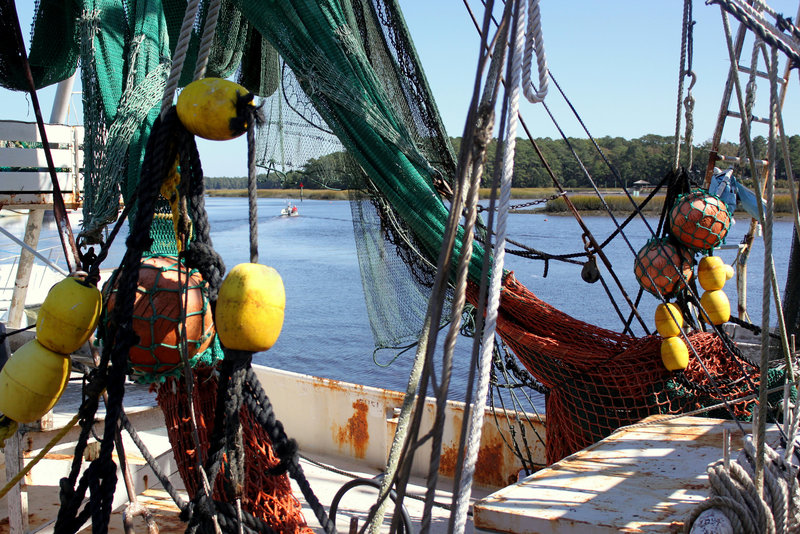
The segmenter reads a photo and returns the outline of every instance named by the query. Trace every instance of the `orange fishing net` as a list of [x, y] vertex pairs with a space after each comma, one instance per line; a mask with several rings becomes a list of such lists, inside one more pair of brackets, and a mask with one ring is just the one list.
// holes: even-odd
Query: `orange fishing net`
[[[243, 509], [254, 516], [263, 520], [276, 532], [288, 534], [309, 534], [313, 531], [306, 524], [299, 501], [293, 496], [288, 474], [271, 475], [267, 472], [279, 463], [279, 459], [274, 455], [269, 437], [246, 406], [242, 406], [241, 417], [245, 454], [245, 479]], [[164, 413], [166, 427], [181, 477], [191, 498], [198, 492], [197, 461], [187, 398], [183, 379], [169, 378], [157, 388], [157, 400]], [[214, 416], [217, 400], [217, 379], [208, 367], [194, 369], [195, 381], [193, 399], [199, 437], [204, 461], [208, 458], [209, 436], [214, 430]], [[214, 484], [213, 499], [221, 501], [228, 501], [226, 486], [231, 484], [226, 480], [224, 466]]]
[[[732, 355], [714, 333], [694, 332], [687, 336], [709, 373], [705, 372], [698, 358], [691, 356], [689, 366], [683, 372], [685, 379], [665, 369], [660, 356], [661, 338], [656, 335], [638, 338], [621, 334], [580, 321], [543, 302], [508, 273], [504, 281], [496, 331], [533, 376], [549, 389], [546, 399], [547, 434], [546, 447], [549, 465], [602, 439], [619, 427], [635, 423], [650, 415], [682, 413], [727, 401], [731, 402], [736, 416], [747, 417], [752, 401], [733, 403], [736, 399], [753, 392], [758, 385], [758, 372], [754, 366]], [[470, 284], [467, 299], [476, 306], [478, 290], [476, 285]]]

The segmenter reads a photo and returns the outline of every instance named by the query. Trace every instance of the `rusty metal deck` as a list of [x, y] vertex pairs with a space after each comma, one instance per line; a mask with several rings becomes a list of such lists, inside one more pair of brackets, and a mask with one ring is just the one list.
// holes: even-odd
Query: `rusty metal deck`
[[[582, 533], [640, 532], [661, 533], [682, 531], [683, 520], [696, 504], [706, 498], [708, 485], [706, 466], [722, 458], [723, 429], [731, 431], [732, 451], [741, 449], [741, 435], [735, 422], [715, 419], [684, 417], [669, 420], [659, 415], [645, 420], [646, 424], [621, 429], [604, 440], [476, 503], [474, 519], [476, 530], [521, 533]], [[774, 441], [774, 431], [769, 437]]]

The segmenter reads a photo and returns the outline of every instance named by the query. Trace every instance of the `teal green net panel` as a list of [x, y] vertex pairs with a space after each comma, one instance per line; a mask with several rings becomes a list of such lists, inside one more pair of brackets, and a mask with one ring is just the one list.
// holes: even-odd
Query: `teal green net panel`
[[[433, 179], [437, 174], [414, 144], [412, 137], [400, 119], [401, 112], [393, 107], [398, 105], [388, 97], [358, 38], [355, 17], [350, 5], [331, 0], [282, 2], [251, 2], [236, 0], [236, 4], [251, 24], [271, 43], [295, 74], [301, 86], [325, 121], [362, 167], [369, 177], [417, 236], [426, 255], [435, 261], [443, 241], [448, 209], [433, 189]], [[479, 280], [483, 250], [476, 245], [471, 258], [470, 277]], [[458, 258], [464, 230], [460, 230], [453, 261]]]
[[[75, 71], [78, 63], [80, 27], [79, 22], [83, 4], [76, 0], [39, 0], [33, 22], [33, 33], [30, 50], [28, 54], [35, 87], [39, 89], [69, 78]], [[16, 42], [14, 27], [17, 23], [12, 13], [7, 13], [0, 5], [0, 86], [10, 90], [28, 91], [29, 87], [22, 68]], [[21, 27], [23, 33], [27, 30]]]
[[[101, 229], [117, 218], [120, 194], [125, 202], [130, 202], [138, 182], [147, 139], [158, 114], [187, 1], [173, 0], [84, 0], [82, 19], [82, 79], [84, 90], [84, 122], [87, 126], [86, 141], [84, 224], [82, 235], [88, 242], [99, 241]], [[226, 77], [233, 73], [241, 61], [249, 26], [238, 11], [227, 1], [223, 1], [215, 40], [206, 75]], [[205, 2], [200, 14], [200, 23], [194, 28], [181, 79], [182, 85], [190, 82], [193, 77], [197, 51], [207, 7]]]

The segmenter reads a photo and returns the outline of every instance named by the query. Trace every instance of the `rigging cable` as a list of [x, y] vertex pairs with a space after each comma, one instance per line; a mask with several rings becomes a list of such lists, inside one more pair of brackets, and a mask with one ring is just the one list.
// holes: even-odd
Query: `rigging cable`
[[[496, 234], [488, 295], [485, 302], [482, 293], [479, 302], [486, 303], [485, 317], [480, 341], [476, 336], [473, 348], [473, 359], [480, 353], [477, 389], [475, 401], [468, 405], [470, 417], [464, 417], [463, 427], [468, 429], [465, 452], [462, 458], [460, 453], [453, 499], [454, 512], [450, 520], [450, 530], [459, 534], [464, 531], [482, 430], [486, 401], [490, 383], [489, 378], [495, 348], [494, 344], [503, 272], [508, 211], [514, 167], [519, 110], [519, 95], [523, 85], [525, 96], [532, 102], [541, 102], [546, 94], [547, 82], [546, 62], [542, 41], [538, 0], [530, 0], [528, 4], [528, 31], [524, 31], [526, 16], [526, 0], [519, 0], [513, 16], [514, 25], [509, 45], [508, 62], [508, 81], [504, 102], [503, 116], [507, 122], [503, 147], [503, 159], [501, 168], [499, 204]], [[533, 47], [532, 41], [535, 41], [540, 77], [540, 91], [530, 92], [529, 68], [530, 52]], [[497, 190], [497, 174], [492, 189], [492, 201]], [[484, 271], [489, 258], [486, 253], [484, 265]], [[485, 284], [482, 279], [481, 294]], [[526, 66], [521, 65], [524, 58]], [[475, 364], [471, 368], [474, 374]]]

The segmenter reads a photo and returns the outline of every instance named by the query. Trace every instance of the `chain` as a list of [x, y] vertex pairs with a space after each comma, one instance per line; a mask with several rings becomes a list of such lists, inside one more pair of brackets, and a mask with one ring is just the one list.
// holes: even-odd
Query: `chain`
[[[563, 195], [559, 193], [552, 195], [549, 197], [537, 199], [529, 202], [519, 204], [509, 205], [508, 208], [511, 211], [529, 207], [547, 203], [551, 201], [561, 197]], [[489, 211], [490, 208], [479, 205], [478, 204], [477, 209], [478, 212]], [[499, 208], [495, 208], [495, 212], [496, 210]]]

